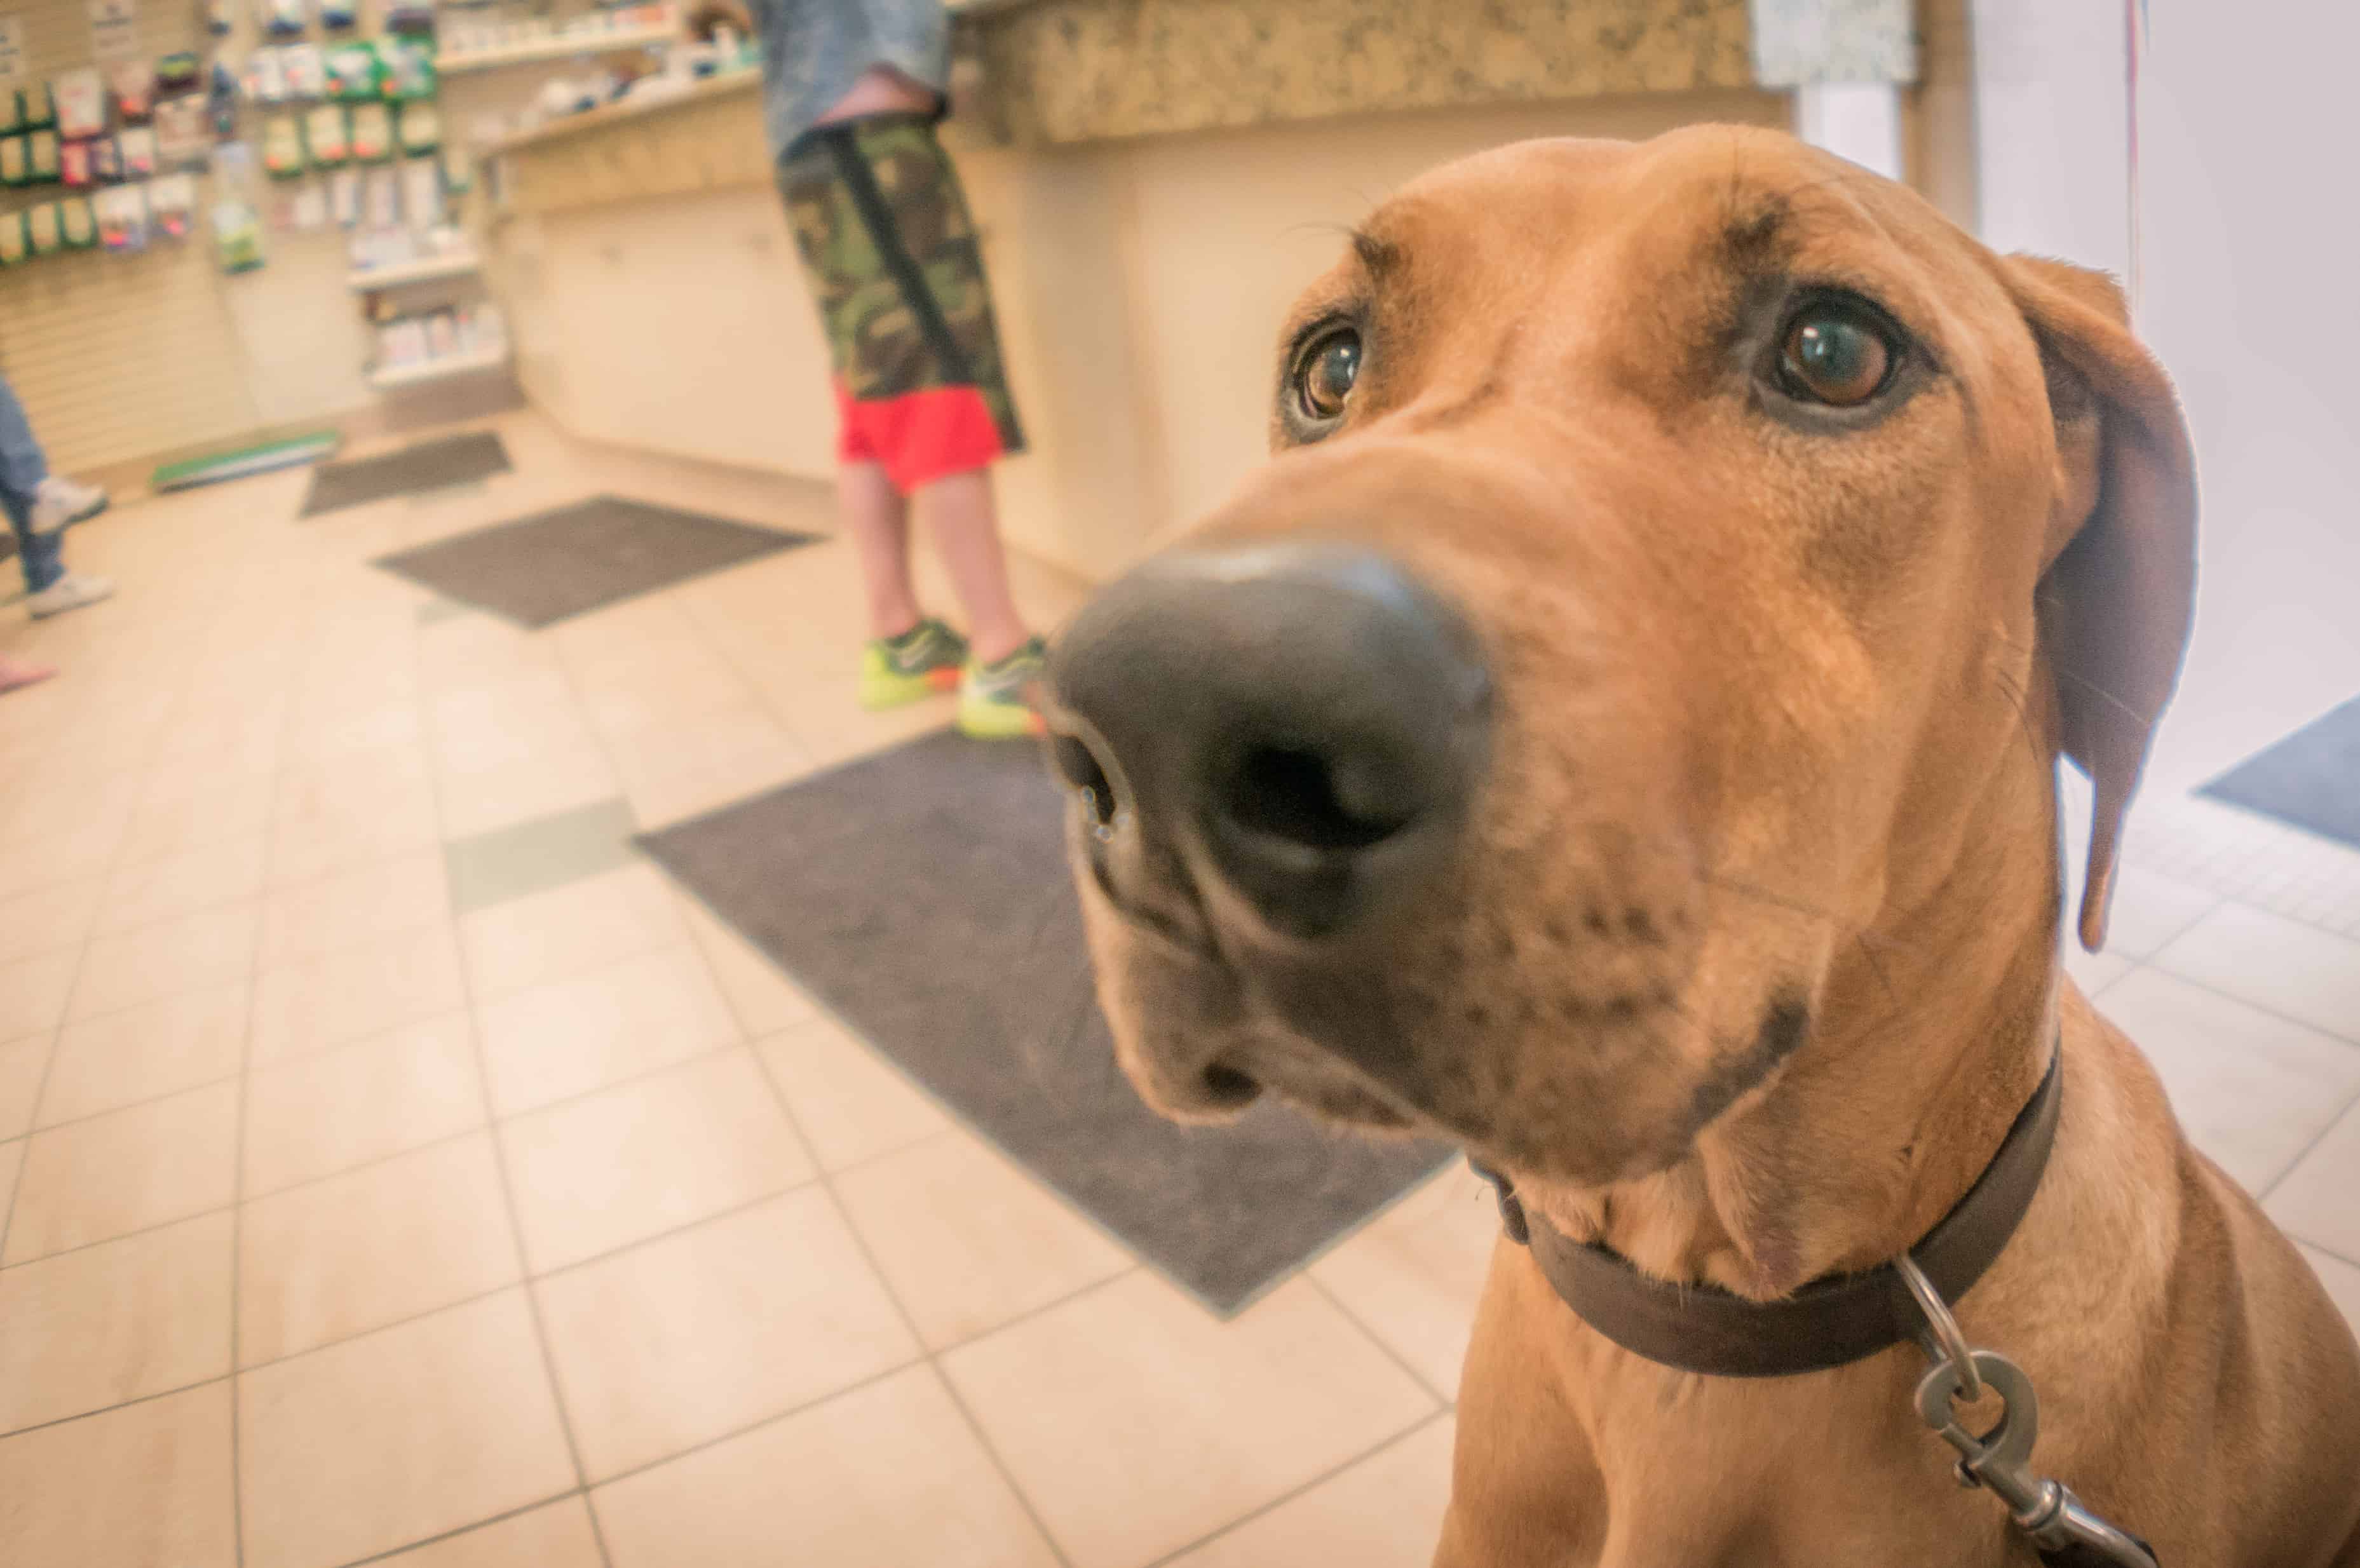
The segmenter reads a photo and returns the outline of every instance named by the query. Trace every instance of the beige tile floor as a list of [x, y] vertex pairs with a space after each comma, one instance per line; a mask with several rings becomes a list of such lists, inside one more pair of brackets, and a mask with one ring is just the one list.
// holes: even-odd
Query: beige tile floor
[[[383, 551], [607, 489], [759, 520], [825, 525], [815, 495], [782, 485], [577, 447], [524, 417], [501, 422], [519, 469], [482, 486], [296, 523], [300, 474], [127, 506], [72, 540], [79, 562], [122, 579], [114, 604], [35, 628], [0, 620], [0, 648], [64, 663], [66, 677], [0, 704], [0, 1563], [89, 1567], [727, 1568], [760, 1563], [1101, 1568], [1423, 1564], [1442, 1504], [1460, 1353], [1495, 1219], [1464, 1172], [1445, 1175], [1229, 1323], [1213, 1320], [934, 1106], [620, 844], [620, 835], [737, 799], [939, 722], [939, 711], [871, 719], [849, 700], [858, 627], [852, 563], [832, 543], [768, 560], [530, 636], [440, 603], [366, 564]], [[2350, 1312], [2360, 1302], [2360, 940], [2146, 867], [2125, 885], [2115, 955], [2077, 966], [2159, 1062], [2195, 1133], [2302, 1238]], [[1072, 603], [1072, 586], [1027, 570], [1022, 592], [1044, 620]]]

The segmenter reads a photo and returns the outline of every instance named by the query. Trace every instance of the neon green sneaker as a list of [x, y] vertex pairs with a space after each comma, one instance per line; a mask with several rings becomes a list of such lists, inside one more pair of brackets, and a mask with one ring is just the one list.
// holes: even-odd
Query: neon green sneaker
[[989, 740], [1022, 738], [1043, 735], [1046, 727], [1036, 708], [1034, 691], [1045, 667], [1045, 647], [1037, 637], [1015, 651], [987, 666], [969, 659], [962, 676], [957, 720], [959, 730], [971, 738]]
[[878, 711], [902, 706], [935, 694], [948, 692], [959, 687], [961, 668], [969, 656], [967, 642], [941, 621], [928, 618], [896, 638], [872, 640], [865, 648], [859, 684], [859, 702], [866, 710]]

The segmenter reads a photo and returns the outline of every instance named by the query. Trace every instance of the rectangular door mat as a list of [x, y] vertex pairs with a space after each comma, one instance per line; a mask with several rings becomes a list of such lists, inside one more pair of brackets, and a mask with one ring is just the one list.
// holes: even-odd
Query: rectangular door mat
[[457, 536], [377, 560], [375, 563], [436, 592], [533, 629], [772, 553], [813, 542], [817, 536], [765, 528], [614, 496], [602, 496]]
[[946, 732], [640, 838], [652, 856], [937, 1099], [1218, 1313], [1234, 1312], [1436, 1171], [1451, 1154], [1435, 1144], [1382, 1144], [1331, 1133], [1267, 1099], [1229, 1127], [1181, 1128], [1149, 1111], [1121, 1074], [1094, 994], [1063, 843], [1064, 796], [1032, 746], [971, 742]]
[[478, 431], [435, 439], [381, 455], [323, 464], [315, 469], [300, 519], [396, 496], [469, 484], [511, 469], [501, 438], [490, 431]]
[[2355, 698], [2271, 746], [2202, 788], [2200, 794], [2248, 810], [2355, 848], [2360, 848], [2360, 698]]

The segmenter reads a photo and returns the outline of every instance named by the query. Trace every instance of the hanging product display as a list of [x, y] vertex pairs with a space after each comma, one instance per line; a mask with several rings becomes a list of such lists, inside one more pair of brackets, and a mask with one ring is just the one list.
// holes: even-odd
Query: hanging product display
[[161, 177], [150, 182], [148, 189], [148, 202], [154, 229], [162, 237], [173, 240], [186, 240], [192, 225], [196, 197], [195, 180], [188, 174], [173, 174]]
[[239, 199], [217, 203], [212, 214], [219, 263], [224, 272], [239, 273], [260, 267], [265, 263], [261, 223], [250, 203]]
[[243, 89], [247, 101], [273, 106], [284, 103], [290, 94], [285, 61], [281, 49], [265, 47], [257, 49], [249, 55], [245, 67]]
[[442, 226], [447, 221], [439, 169], [435, 159], [425, 158], [408, 161], [401, 166], [403, 212], [411, 231], [425, 231]]
[[155, 71], [157, 92], [160, 99], [197, 91], [202, 86], [204, 77], [203, 63], [199, 55], [191, 51], [180, 51], [164, 56], [157, 61]]
[[96, 180], [103, 183], [120, 182], [125, 177], [118, 139], [112, 136], [99, 136], [89, 143], [92, 173]]
[[153, 63], [142, 57], [117, 62], [108, 72], [108, 82], [115, 114], [119, 122], [126, 124], [143, 124], [150, 117], [158, 90], [157, 71]]
[[60, 180], [66, 187], [78, 189], [89, 187], [96, 181], [93, 156], [93, 144], [86, 139], [61, 143], [60, 148]]
[[22, 127], [27, 130], [53, 125], [55, 122], [54, 93], [47, 81], [21, 82], [17, 89], [19, 103], [19, 121]]
[[158, 138], [153, 126], [135, 125], [126, 127], [115, 137], [123, 178], [126, 180], [146, 180], [158, 171]]
[[323, 29], [333, 31], [347, 30], [355, 26], [358, 19], [358, 10], [355, 0], [321, 0], [318, 7], [320, 25]]
[[432, 37], [435, 32], [435, 8], [431, 0], [389, 0], [382, 16], [382, 25], [388, 33], [406, 37]]
[[0, 213], [0, 266], [18, 265], [28, 259], [30, 252], [23, 213]]
[[473, 165], [464, 147], [456, 143], [447, 143], [442, 147], [441, 158], [445, 191], [452, 194], [463, 194], [472, 190], [474, 182]]
[[[331, 103], [313, 106], [304, 117], [304, 142], [310, 163], [316, 167], [332, 168], [344, 163], [354, 153], [354, 131], [350, 112], [342, 104]], [[272, 173], [282, 172], [274, 166]]]
[[156, 156], [160, 168], [176, 169], [203, 162], [212, 142], [205, 99], [198, 93], [162, 100], [157, 105], [153, 129], [156, 144]]
[[351, 107], [351, 153], [355, 159], [368, 163], [383, 162], [393, 155], [393, 125], [391, 106], [381, 102], [355, 104]]
[[325, 64], [330, 93], [347, 102], [373, 101], [380, 97], [383, 71], [379, 51], [368, 40], [350, 40], [331, 45], [325, 51]]
[[348, 168], [332, 172], [327, 182], [332, 222], [342, 228], [352, 229], [359, 224], [362, 206], [362, 178], [359, 169]]
[[71, 139], [97, 135], [106, 128], [106, 103], [104, 87], [98, 71], [91, 67], [61, 73], [50, 82], [49, 92], [53, 109], [49, 120], [61, 136]]
[[146, 249], [149, 239], [149, 216], [145, 185], [135, 183], [103, 191], [93, 201], [100, 245], [112, 254], [126, 254]]
[[206, 27], [209, 33], [217, 38], [227, 36], [234, 28], [234, 19], [231, 0], [202, 0]]
[[288, 45], [279, 51], [288, 96], [298, 99], [314, 99], [326, 96], [328, 89], [323, 52], [318, 45], [306, 42]]
[[54, 255], [63, 247], [58, 203], [46, 202], [27, 209], [24, 214], [28, 247], [31, 254], [37, 256]]
[[57, 130], [45, 128], [30, 132], [26, 136], [27, 183], [56, 182], [60, 178], [60, 138]]
[[265, 124], [263, 135], [263, 167], [268, 174], [277, 179], [291, 178], [306, 169], [304, 139], [300, 121], [290, 113], [274, 116]]
[[432, 43], [417, 38], [390, 36], [378, 39], [376, 46], [380, 63], [379, 78], [384, 97], [403, 102], [416, 102], [432, 98], [437, 93], [437, 79]]
[[78, 197], [58, 202], [59, 223], [62, 243], [68, 249], [92, 249], [98, 245], [98, 233], [95, 214], [89, 199]]
[[311, 177], [300, 182], [295, 192], [290, 213], [290, 226], [298, 233], [315, 233], [329, 227], [330, 217], [324, 180]]
[[18, 187], [29, 182], [28, 146], [29, 138], [24, 136], [0, 136], [0, 186]]
[[257, 0], [257, 24], [262, 32], [272, 38], [289, 38], [301, 36], [308, 25], [305, 0]]
[[432, 103], [413, 103], [401, 105], [398, 118], [398, 138], [400, 150], [404, 156], [418, 157], [432, 153], [441, 143], [439, 111]]
[[389, 167], [368, 170], [364, 186], [364, 221], [372, 228], [391, 228], [400, 222], [399, 182], [397, 171]]
[[0, 136], [11, 135], [24, 128], [24, 106], [22, 97], [14, 82], [0, 82]]

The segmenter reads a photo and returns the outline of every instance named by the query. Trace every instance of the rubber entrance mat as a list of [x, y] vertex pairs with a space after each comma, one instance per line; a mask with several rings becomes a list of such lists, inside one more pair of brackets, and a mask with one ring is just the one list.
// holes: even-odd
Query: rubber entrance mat
[[2258, 813], [2360, 849], [2360, 699], [2355, 697], [2202, 787], [2199, 793]]
[[1334, 1135], [1267, 1101], [1230, 1127], [1182, 1128], [1150, 1113], [1121, 1075], [1091, 987], [1076, 899], [1063, 860], [1063, 795], [1032, 746], [972, 742], [943, 733], [639, 839], [645, 850], [941, 1102], [1217, 1312], [1231, 1313], [1397, 1197], [1451, 1156], [1439, 1146], [1377, 1143]]
[[626, 599], [814, 540], [814, 535], [774, 530], [613, 496], [602, 496], [380, 558], [376, 563], [442, 594], [534, 629]]
[[509, 471], [511, 464], [497, 434], [486, 430], [440, 438], [381, 455], [317, 466], [300, 519], [396, 496], [463, 485]]

